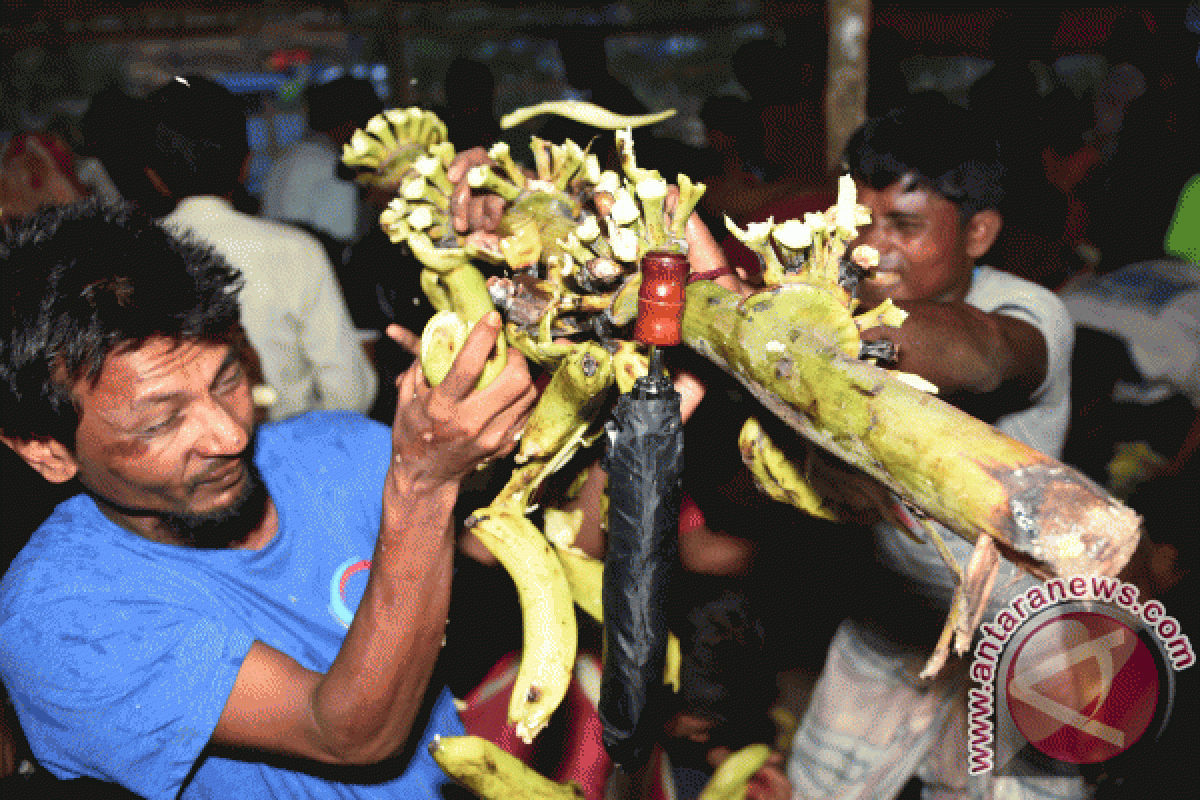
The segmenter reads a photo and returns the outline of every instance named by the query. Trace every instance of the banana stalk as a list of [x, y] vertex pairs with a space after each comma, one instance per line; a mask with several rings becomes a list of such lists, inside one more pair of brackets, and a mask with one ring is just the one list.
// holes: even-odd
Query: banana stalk
[[884, 369], [847, 357], [846, 329], [822, 330], [788, 316], [795, 307], [768, 293], [743, 299], [707, 280], [689, 285], [682, 327], [684, 343], [733, 375], [771, 411], [803, 437], [860, 469], [970, 542], [989, 535], [1033, 572], [1042, 576], [1087, 573], [1116, 574], [1130, 558], [1138, 538], [1138, 517], [1075, 470], [1003, 434], [991, 426], [906, 383]]

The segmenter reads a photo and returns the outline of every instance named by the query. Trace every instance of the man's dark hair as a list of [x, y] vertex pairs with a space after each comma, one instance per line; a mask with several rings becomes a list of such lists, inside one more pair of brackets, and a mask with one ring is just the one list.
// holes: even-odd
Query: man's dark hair
[[936, 93], [930, 92], [913, 97], [908, 103], [869, 120], [852, 135], [844, 150], [844, 167], [857, 179], [874, 189], [883, 189], [902, 179], [931, 190], [958, 206], [962, 220], [966, 220], [979, 211], [999, 208], [1004, 196], [1004, 171], [996, 140], [980, 127], [970, 113]]
[[45, 209], [11, 229], [0, 249], [0, 267], [6, 276], [0, 294], [0, 431], [19, 440], [50, 437], [73, 449], [79, 418], [70, 390], [79, 380], [96, 380], [108, 355], [138, 346], [151, 338], [220, 340], [238, 333], [240, 273], [208, 247], [175, 237], [150, 218], [128, 207], [107, 207], [91, 200], [77, 205]]
[[238, 187], [242, 166], [249, 151], [246, 116], [243, 101], [215, 82], [198, 75], [188, 75], [174, 79], [148, 96], [150, 150], [148, 154], [149, 166], [156, 172], [177, 199], [197, 195], [225, 195]]
[[370, 119], [385, 110], [372, 84], [364, 79], [343, 76], [326, 83], [311, 85], [305, 92], [308, 124], [313, 131], [328, 132], [348, 122], [356, 128], [364, 128]]

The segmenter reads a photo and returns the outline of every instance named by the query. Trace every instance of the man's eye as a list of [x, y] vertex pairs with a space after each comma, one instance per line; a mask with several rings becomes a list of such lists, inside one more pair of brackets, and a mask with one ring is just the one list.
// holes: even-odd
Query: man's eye
[[179, 413], [174, 413], [169, 416], [143, 427], [140, 432], [143, 435], [151, 435], [167, 431], [177, 425], [180, 419]]

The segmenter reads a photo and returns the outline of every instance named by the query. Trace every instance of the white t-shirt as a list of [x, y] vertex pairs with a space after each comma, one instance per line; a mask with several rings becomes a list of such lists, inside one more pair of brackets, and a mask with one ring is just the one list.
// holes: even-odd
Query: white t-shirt
[[331, 140], [326, 136], [316, 135], [290, 144], [273, 163], [268, 173], [263, 192], [263, 215], [272, 219], [303, 223], [342, 241], [354, 241], [358, 235], [359, 198], [356, 185], [336, 177], [340, 154]]
[[[1032, 397], [1029, 407], [1000, 418], [994, 425], [1001, 432], [1055, 458], [1060, 456], [1068, 427], [1070, 408], [1070, 368], [1074, 337], [1074, 327], [1063, 303], [1052, 291], [1014, 275], [985, 266], [976, 267], [971, 287], [965, 299], [967, 304], [984, 311], [1019, 318], [1034, 326], [1043, 335], [1047, 350], [1046, 378]], [[918, 584], [924, 592], [947, 607], [955, 585], [955, 578], [933, 546], [919, 523], [909, 518], [910, 527], [923, 542], [919, 543], [905, 533], [889, 525], [880, 525], [875, 532], [881, 559], [887, 566]], [[993, 612], [1027, 588], [1034, 579], [1007, 559], [1002, 559], [990, 605]], [[965, 568], [974, 546], [939, 524], [939, 531], [959, 565]], [[900, 508], [900, 516], [907, 518], [907, 512]]]
[[225, 200], [210, 195], [185, 198], [163, 222], [178, 232], [192, 232], [200, 241], [210, 244], [233, 266], [242, 271], [246, 283], [240, 295], [242, 323], [261, 360], [265, 380], [278, 392], [278, 400], [269, 408], [269, 418], [277, 420], [315, 409], [370, 410], [377, 388], [377, 378], [351, 320], [341, 289], [324, 250], [313, 236], [287, 225], [238, 212]]

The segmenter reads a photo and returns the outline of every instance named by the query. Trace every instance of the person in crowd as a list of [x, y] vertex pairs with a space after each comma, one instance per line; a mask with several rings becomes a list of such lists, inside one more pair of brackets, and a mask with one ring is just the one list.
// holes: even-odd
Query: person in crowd
[[277, 395], [267, 412], [273, 420], [316, 409], [369, 410], [377, 390], [377, 378], [346, 308], [345, 300], [326, 252], [313, 236], [286, 225], [237, 212], [230, 203], [248, 157], [245, 113], [238, 98], [212, 81], [196, 75], [174, 79], [148, 96], [153, 135], [146, 171], [163, 195], [173, 200], [174, 208], [163, 220], [170, 228], [212, 245], [243, 274], [247, 285], [242, 297], [242, 319], [249, 341], [260, 355], [265, 381]]
[[[721, 762], [730, 753], [756, 742], [775, 746], [776, 728], [768, 713], [775, 696], [775, 681], [768, 652], [765, 629], [755, 605], [745, 592], [729, 586], [714, 588], [709, 597], [687, 609], [679, 628], [683, 650], [679, 692], [676, 698], [676, 711], [667, 722], [665, 746], [677, 775], [683, 777], [685, 795], [690, 784], [704, 785], [713, 764]], [[780, 755], [772, 754], [768, 766], [757, 775], [746, 796], [752, 800], [773, 797], [787, 788]]]
[[[416, 368], [402, 375], [393, 428], [344, 412], [317, 412], [255, 428], [249, 381], [240, 359], [239, 272], [216, 251], [132, 210], [87, 203], [42, 212], [13, 230], [2, 251], [6, 275], [0, 307], [0, 439], [52, 484], [75, 480], [84, 490], [61, 505], [34, 534], [0, 584], [0, 673], [38, 762], [62, 778], [85, 776], [122, 784], [143, 797], [439, 797], [443, 776], [425, 747], [434, 735], [462, 733], [450, 696], [429, 679], [443, 642], [455, 544], [452, 511], [460, 482], [482, 462], [511, 452], [536, 394], [519, 353], [487, 389], [473, 390], [500, 328], [499, 316], [489, 314], [474, 330], [445, 382], [431, 389]], [[392, 334], [414, 347], [416, 338], [397, 329]]]
[[[990, 249], [1002, 225], [1003, 169], [995, 140], [964, 111], [941, 98], [924, 96], [867, 122], [846, 144], [845, 163], [872, 218], [856, 241], [879, 250], [880, 264], [858, 286], [864, 308], [889, 298], [909, 313], [901, 328], [863, 332], [866, 339], [889, 339], [898, 347], [897, 369], [916, 373], [935, 384], [944, 398], [1047, 454], [1058, 457], [1067, 425], [1072, 325], [1063, 305], [1051, 291], [977, 261]], [[976, 781], [995, 780], [1011, 784], [1015, 779], [967, 776], [962, 721], [965, 716], [964, 665], [949, 665], [942, 676], [926, 683], [915, 679], [931, 650], [954, 585], [954, 576], [918, 523], [899, 502], [885, 501], [885, 520], [875, 526], [881, 568], [898, 579], [879, 583], [896, 596], [841, 624], [831, 644], [824, 669], [794, 740], [787, 771], [795, 790], [803, 797], [892, 797], [917, 774], [931, 797], [968, 797]], [[1005, 561], [989, 604], [994, 609], [1033, 580]], [[1023, 779], [1014, 789], [1038, 790], [1072, 798], [1084, 791], [1081, 780], [1036, 777]], [[966, 564], [971, 547], [953, 534], [942, 533], [956, 561]], [[826, 490], [835, 494], [842, 482], [830, 481]], [[930, 624], [921, 630], [922, 608]]]
[[[1194, 236], [1196, 221], [1189, 223], [1177, 211], [1155, 257], [1096, 272], [1081, 272], [1058, 291], [1076, 326], [1075, 362], [1087, 368], [1074, 370], [1071, 420], [1063, 458], [1118, 495], [1110, 474], [1119, 449], [1139, 442], [1153, 454], [1140, 465], [1153, 471], [1152, 461], [1177, 458], [1186, 444], [1188, 430], [1200, 404], [1200, 275], [1194, 254], [1189, 259], [1184, 236]], [[1188, 188], [1179, 195], [1178, 210], [1187, 215]], [[1126, 475], [1121, 482], [1138, 481], [1138, 475]], [[1178, 242], [1171, 237], [1176, 230], [1180, 235]]]
[[373, 221], [361, 206], [359, 188], [339, 173], [343, 145], [348, 143], [354, 131], [364, 127], [369, 119], [383, 110], [383, 106], [369, 81], [343, 76], [327, 83], [310, 86], [305, 93], [305, 103], [310, 134], [291, 144], [274, 160], [268, 172], [263, 193], [262, 214], [269, 218], [297, 224], [319, 236], [332, 239], [331, 245], [343, 247], [358, 239]]
[[445, 107], [436, 111], [447, 127], [448, 137], [459, 152], [475, 147], [489, 147], [503, 138], [503, 133], [495, 114], [496, 82], [491, 70], [483, 63], [466, 58], [460, 57], [452, 61], [447, 70], [444, 83], [446, 103]]
[[[1003, 172], [996, 142], [963, 110], [942, 99], [922, 96], [863, 125], [845, 146], [845, 163], [872, 218], [855, 241], [878, 249], [881, 262], [858, 286], [863, 308], [890, 298], [909, 313], [901, 328], [864, 330], [865, 339], [890, 339], [898, 348], [898, 369], [915, 373], [936, 384], [942, 397], [1053, 457], [1060, 452], [1068, 418], [1072, 324], [1064, 306], [1051, 291], [979, 262], [1002, 227]], [[1082, 779], [1047, 777], [1003, 778], [967, 775], [965, 752], [965, 667], [953, 662], [932, 682], [916, 678], [935, 643], [954, 585], [954, 577], [919, 524], [898, 501], [817, 455], [812, 478], [827, 497], [877, 512], [876, 543], [880, 564], [860, 613], [840, 624], [789, 754], [787, 773], [796, 797], [893, 798], [918, 774], [929, 797], [966, 797], [991, 780], [1023, 796], [1079, 797], [1087, 791]], [[1032, 580], [1004, 561], [990, 602], [993, 611]], [[723, 258], [707, 249], [692, 249], [692, 269], [706, 271], [723, 266]], [[943, 532], [957, 562], [965, 564], [971, 550], [965, 541]]]
[[[764, 136], [762, 146], [764, 176], [767, 181], [801, 184], [819, 183], [825, 176], [825, 130], [819, 86], [815, 82], [805, 83], [800, 78], [806, 73], [802, 65], [792, 62], [803, 54], [794, 49], [787, 51], [768, 39], [757, 39], [742, 44], [733, 55], [731, 65], [735, 78], [748, 95], [750, 113], [758, 117]], [[781, 80], [784, 75], [796, 77]]]
[[74, 170], [74, 155], [64, 139], [54, 134], [38, 133], [21, 133], [4, 143], [0, 150], [0, 221], [16, 220], [30, 214], [43, 205], [60, 205], [74, 202], [88, 194], [86, 189], [79, 181]]

